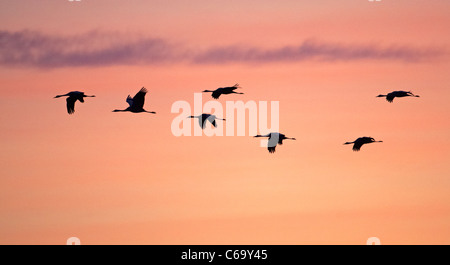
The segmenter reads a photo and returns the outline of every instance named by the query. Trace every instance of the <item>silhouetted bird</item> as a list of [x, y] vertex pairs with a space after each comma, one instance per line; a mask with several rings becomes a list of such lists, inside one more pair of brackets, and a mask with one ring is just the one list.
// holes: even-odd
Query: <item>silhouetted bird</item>
[[269, 137], [268, 140], [268, 150], [270, 153], [274, 153], [277, 144], [282, 145], [283, 141], [283, 140], [288, 139], [293, 140], [297, 140], [294, 138], [290, 138], [285, 136], [284, 134], [272, 132], [266, 135], [257, 135], [253, 137]]
[[81, 102], [82, 103], [84, 103], [84, 97], [95, 97], [95, 95], [88, 96], [83, 93], [85, 92], [73, 91], [63, 95], [58, 95], [54, 97], [57, 98], [65, 96], [68, 96], [67, 100], [66, 98], [67, 106], [67, 111], [69, 114], [73, 114], [75, 111], [74, 106], [75, 108], [75, 103], [77, 100]]
[[215, 90], [205, 90], [201, 92], [212, 92], [212, 96], [214, 99], [218, 99], [222, 94], [233, 94], [231, 93], [238, 94], [245, 94], [240, 92], [235, 92], [234, 90], [238, 88], [240, 88], [239, 84], [235, 84], [234, 86], [228, 87], [222, 87]]
[[353, 142], [347, 142], [343, 144], [345, 145], [350, 144], [354, 144], [352, 149], [354, 150], [352, 151], [360, 151], [362, 145], [375, 142], [383, 142], [381, 141], [375, 141], [375, 139], [371, 137], [361, 137], [359, 138]]
[[419, 97], [419, 95], [415, 95], [410, 91], [393, 91], [393, 92], [386, 94], [388, 95], [383, 95], [381, 94], [376, 97], [386, 97], [386, 100], [391, 103], [392, 103], [395, 97], [405, 97], [410, 96], [415, 97]]
[[128, 109], [122, 110], [113, 110], [113, 112], [125, 112], [127, 111], [135, 113], [139, 113], [144, 112], [156, 114], [156, 112], [151, 111], [147, 111], [143, 108], [145, 100], [145, 96], [147, 92], [148, 92], [146, 88], [143, 87], [132, 99], [130, 95], [129, 94], [126, 100], [126, 101], [129, 105]]
[[202, 129], [204, 129], [206, 124], [206, 121], [208, 121], [215, 127], [217, 127], [217, 125], [215, 121], [216, 119], [221, 120], [226, 120], [224, 119], [218, 118], [214, 115], [208, 114], [200, 114], [202, 115], [194, 116], [190, 116], [187, 118], [198, 118], [199, 120], [199, 124]]

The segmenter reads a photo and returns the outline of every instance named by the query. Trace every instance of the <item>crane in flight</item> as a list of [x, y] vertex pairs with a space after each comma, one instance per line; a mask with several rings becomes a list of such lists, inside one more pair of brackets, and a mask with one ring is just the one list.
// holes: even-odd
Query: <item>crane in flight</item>
[[222, 87], [218, 88], [215, 90], [205, 90], [201, 92], [212, 92], [211, 96], [215, 99], [217, 99], [223, 94], [245, 94], [241, 92], [236, 92], [233, 90], [237, 90], [235, 89], [240, 88], [239, 84], [236, 83], [235, 85], [228, 87]]
[[287, 139], [292, 140], [297, 140], [294, 138], [286, 137], [285, 135], [277, 132], [271, 132], [271, 133], [264, 135], [257, 135], [253, 137], [268, 137], [268, 150], [270, 153], [274, 153], [276, 148], [277, 144], [281, 145], [283, 144], [283, 140]]
[[77, 91], [73, 91], [63, 95], [57, 95], [53, 98], [57, 98], [67, 96], [66, 101], [67, 110], [68, 114], [73, 114], [75, 111], [75, 103], [77, 100], [81, 102], [82, 103], [84, 103], [84, 97], [95, 97], [95, 95], [85, 95], [84, 92]]
[[353, 151], [360, 151], [362, 145], [377, 142], [384, 142], [382, 141], [376, 141], [374, 138], [370, 137], [361, 137], [352, 142], [348, 142], [344, 143], [344, 145], [353, 144]]
[[202, 129], [204, 129], [206, 124], [206, 121], [208, 121], [215, 127], [217, 127], [216, 120], [226, 120], [216, 117], [215, 115], [203, 113], [203, 114], [195, 116], [190, 116], [187, 118], [198, 118], [199, 120], [199, 124]]
[[129, 107], [123, 110], [113, 110], [113, 112], [126, 112], [128, 111], [134, 113], [139, 113], [143, 112], [155, 114], [157, 113], [153, 111], [147, 111], [143, 108], [145, 101], [145, 96], [148, 91], [144, 86], [140, 90], [132, 99], [130, 95], [129, 94], [126, 100], [126, 101], [129, 105]]
[[388, 102], [391, 103], [392, 103], [395, 97], [406, 97], [410, 96], [415, 97], [419, 97], [419, 95], [415, 95], [410, 91], [395, 91], [391, 92], [386, 95], [381, 94], [376, 97], [385, 97]]

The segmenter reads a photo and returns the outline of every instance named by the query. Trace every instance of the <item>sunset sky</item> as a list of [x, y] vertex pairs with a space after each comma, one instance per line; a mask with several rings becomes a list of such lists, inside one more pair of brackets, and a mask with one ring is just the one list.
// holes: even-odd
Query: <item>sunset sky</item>
[[[450, 0], [386, 0], [371, 2], [367, 0], [271, 1], [267, 0], [209, 1], [86, 0], [71, 2], [65, 0], [15, 1], [0, 0], [0, 244], [65, 244], [68, 237], [78, 237], [83, 244], [365, 244], [368, 237], [378, 237], [382, 244], [450, 244]], [[172, 103], [181, 100], [193, 105], [195, 93], [240, 83], [242, 95], [223, 95], [217, 101], [225, 107], [226, 101], [279, 101], [279, 131], [298, 140], [286, 142], [271, 155], [250, 132], [243, 136], [173, 136], [171, 122], [180, 114], [171, 112]], [[144, 85], [148, 90], [145, 108], [158, 114], [112, 113], [113, 109], [125, 109], [127, 95], [134, 96]], [[67, 115], [65, 98], [53, 98], [71, 91], [81, 91], [97, 97], [76, 103], [74, 115]], [[375, 96], [395, 90], [410, 90], [421, 97], [396, 99], [391, 103]], [[342, 144], [362, 136], [370, 136], [384, 142], [364, 145], [360, 152], [353, 152], [350, 146]], [[204, 92], [203, 103], [214, 99]], [[198, 122], [192, 119], [192, 131]]]

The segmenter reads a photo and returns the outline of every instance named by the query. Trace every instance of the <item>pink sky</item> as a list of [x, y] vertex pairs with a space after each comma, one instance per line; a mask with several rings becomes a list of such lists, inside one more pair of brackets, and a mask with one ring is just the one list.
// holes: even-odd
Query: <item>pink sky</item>
[[[369, 237], [376, 236], [385, 244], [450, 244], [450, 174], [449, 69], [450, 3], [443, 1], [257, 1], [183, 1], [83, 1], [79, 2], [53, 1], [0, 1], [0, 69], [0, 135], [2, 150], [0, 154], [0, 244], [64, 244], [69, 237], [76, 236], [85, 244], [364, 244]], [[169, 112], [175, 100], [193, 102], [194, 92], [241, 83], [243, 95], [225, 95], [218, 100], [225, 106], [225, 100], [261, 101], [280, 101], [280, 131], [298, 139], [279, 146], [275, 154], [270, 154], [252, 137], [174, 137], [170, 130], [172, 121], [178, 114]], [[145, 106], [158, 114], [111, 113], [113, 109], [126, 107], [125, 96], [134, 94], [143, 86], [149, 89]], [[77, 89], [96, 96], [76, 105], [76, 114], [68, 116], [64, 100], [52, 97]], [[411, 90], [422, 97], [397, 99], [391, 104], [374, 96], [394, 90]], [[361, 136], [371, 136], [384, 143], [365, 145], [359, 153], [342, 144]], [[211, 98], [204, 94], [203, 103]]]

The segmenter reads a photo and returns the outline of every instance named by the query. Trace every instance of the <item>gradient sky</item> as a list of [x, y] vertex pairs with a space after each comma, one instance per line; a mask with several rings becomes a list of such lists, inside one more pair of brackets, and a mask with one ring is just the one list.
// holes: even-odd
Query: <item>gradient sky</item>
[[[65, 244], [68, 237], [79, 237], [82, 244], [364, 244], [369, 237], [378, 237], [382, 244], [450, 244], [450, 103], [450, 55], [450, 2], [438, 0], [386, 0], [371, 2], [364, 0], [322, 1], [152, 1], [84, 0], [80, 2], [0, 0], [0, 144], [0, 244]], [[193, 104], [194, 92], [240, 83], [245, 94], [224, 96], [218, 100], [225, 105], [226, 100], [280, 101], [280, 131], [298, 140], [287, 142], [271, 155], [251, 135], [227, 137], [174, 137], [171, 131], [172, 120], [179, 114], [170, 112], [173, 103], [180, 99]], [[126, 95], [134, 95], [144, 85], [148, 90], [146, 106], [158, 114], [111, 113], [113, 109], [126, 108]], [[77, 104], [74, 116], [66, 113], [65, 100], [52, 97], [76, 90], [97, 96]], [[377, 96], [394, 90], [411, 90], [422, 97], [396, 99], [392, 105]], [[384, 143], [365, 145], [359, 153], [342, 144], [361, 136], [371, 136]], [[204, 93], [203, 102], [211, 99]]]

